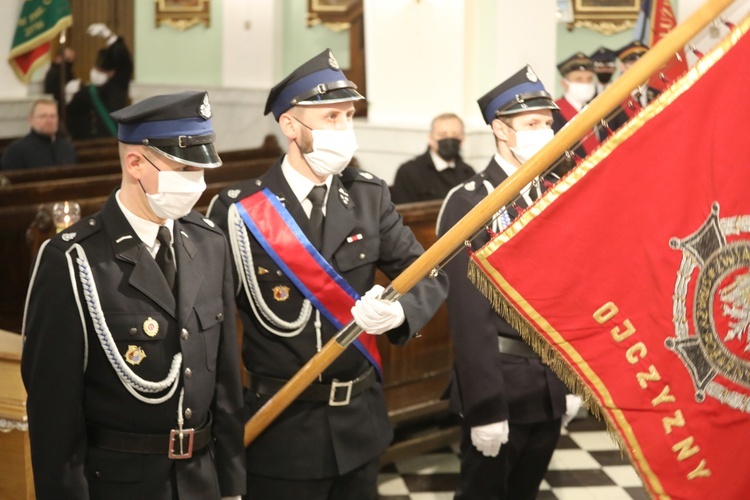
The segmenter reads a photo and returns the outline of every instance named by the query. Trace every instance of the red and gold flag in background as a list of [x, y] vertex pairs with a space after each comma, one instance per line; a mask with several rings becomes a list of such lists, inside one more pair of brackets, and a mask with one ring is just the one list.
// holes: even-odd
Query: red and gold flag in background
[[[641, 11], [634, 32], [634, 39], [639, 40], [647, 46], [652, 47], [672, 30], [677, 24], [671, 0], [641, 0]], [[673, 82], [685, 73], [688, 68], [684, 49], [680, 49], [664, 66], [661, 71], [655, 73], [649, 80], [649, 86], [662, 90], [669, 84], [665, 82]], [[664, 75], [665, 81], [660, 77], [660, 73]]]
[[473, 256], [469, 274], [500, 311], [514, 322], [525, 337], [605, 421], [654, 497], [682, 499], [748, 498], [750, 478], [744, 470], [745, 459], [750, 460], [750, 195], [750, 91], [750, 37], [744, 35], [750, 25], [747, 18], [723, 42], [524, 213], [518, 220]]

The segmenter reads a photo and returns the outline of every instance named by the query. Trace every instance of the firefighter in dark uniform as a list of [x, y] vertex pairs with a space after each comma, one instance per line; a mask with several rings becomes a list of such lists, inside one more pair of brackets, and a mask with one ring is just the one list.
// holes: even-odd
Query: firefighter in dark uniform
[[610, 49], [601, 46], [589, 56], [594, 65], [594, 69], [597, 79], [597, 95], [603, 93], [611, 84], [616, 68], [617, 54]]
[[[618, 129], [633, 117], [658, 96], [659, 90], [648, 85], [647, 81], [632, 90], [631, 94], [619, 107], [608, 121], [610, 129], [615, 132]], [[623, 73], [648, 51], [649, 47], [637, 40], [634, 40], [617, 51], [620, 72]]]
[[[454, 370], [449, 390], [451, 408], [462, 417], [461, 464], [460, 484], [455, 499], [535, 499], [560, 434], [562, 416], [573, 417], [580, 405], [580, 397], [566, 394], [566, 387], [521, 338], [517, 330], [494, 311], [490, 303], [467, 278], [468, 252], [461, 252], [445, 266], [451, 285], [447, 302], [450, 328], [455, 354]], [[443, 235], [487, 195], [552, 138], [552, 114], [558, 108], [531, 67], [527, 66], [477, 100], [484, 119], [491, 126], [498, 150], [485, 170], [450, 192], [445, 200], [438, 219], [438, 234]], [[498, 233], [517, 216], [517, 207], [526, 208], [543, 191], [538, 178], [527, 187], [515, 206], [511, 205], [501, 209], [492, 223], [492, 229]], [[489, 236], [484, 234], [472, 242], [472, 248], [477, 249], [489, 241]]]
[[[424, 251], [392, 204], [387, 184], [368, 172], [348, 166], [356, 146], [353, 128], [354, 101], [363, 98], [341, 71], [331, 51], [327, 49], [292, 72], [271, 90], [264, 112], [273, 114], [288, 142], [288, 154], [281, 156], [262, 177], [242, 182], [222, 192], [210, 205], [209, 217], [227, 232], [239, 278], [237, 302], [244, 328], [242, 355], [250, 384], [246, 396], [249, 416], [258, 411], [338, 330], [317, 306], [328, 301], [327, 292], [307, 293], [299, 283], [308, 284], [307, 278], [293, 271], [299, 252], [290, 251], [285, 244], [268, 252], [255, 233], [248, 231], [239, 205], [256, 203], [265, 192], [292, 221], [270, 229], [271, 235], [297, 227], [295, 239], [307, 252], [319, 251], [321, 261], [358, 294], [367, 295], [351, 308], [351, 315], [365, 332], [360, 337], [384, 333], [393, 344], [404, 344], [432, 317], [446, 296], [447, 281], [443, 272], [420, 281], [411, 291], [392, 303], [378, 298], [383, 287], [373, 286], [377, 268], [393, 280]], [[378, 458], [393, 438], [380, 379], [376, 369], [363, 352], [350, 346], [247, 448], [248, 498], [255, 500], [320, 499], [376, 499]], [[267, 218], [256, 222], [263, 227]]]
[[24, 320], [24, 342], [21, 369], [28, 395], [27, 410], [37, 499], [136, 499], [168, 500], [237, 498], [245, 492], [242, 392], [235, 321], [232, 268], [226, 239], [214, 223], [191, 209], [205, 188], [203, 169], [222, 165], [214, 147], [209, 96], [201, 90], [150, 98], [112, 114], [118, 126], [122, 181], [98, 213], [85, 218], [44, 243], [33, 267]]

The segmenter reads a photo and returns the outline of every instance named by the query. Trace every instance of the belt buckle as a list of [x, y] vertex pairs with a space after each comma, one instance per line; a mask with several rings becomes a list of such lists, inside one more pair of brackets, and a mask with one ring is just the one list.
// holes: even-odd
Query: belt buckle
[[[170, 437], [168, 458], [173, 459], [187, 459], [192, 457], [194, 438], [194, 429], [172, 429], [170, 432]], [[187, 451], [185, 451], [185, 446], [184, 439], [186, 436], [188, 441], [187, 446]], [[178, 451], [174, 450], [176, 446], [180, 450]]]
[[[334, 380], [332, 380], [329, 398], [329, 406], [347, 406], [350, 402], [353, 385], [353, 381], [341, 382]], [[344, 399], [340, 401], [336, 399], [337, 389], [346, 387], [346, 395]]]

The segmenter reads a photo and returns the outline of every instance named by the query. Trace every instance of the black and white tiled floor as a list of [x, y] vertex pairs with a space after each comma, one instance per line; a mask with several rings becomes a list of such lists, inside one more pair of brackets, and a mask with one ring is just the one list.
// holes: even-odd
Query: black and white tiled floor
[[[590, 416], [575, 419], [563, 432], [538, 496], [537, 500], [645, 500], [649, 498], [636, 472], [609, 436], [603, 423]], [[383, 467], [379, 477], [379, 500], [452, 500], [454, 491], [458, 483], [459, 462], [457, 444], [447, 449], [403, 460]]]

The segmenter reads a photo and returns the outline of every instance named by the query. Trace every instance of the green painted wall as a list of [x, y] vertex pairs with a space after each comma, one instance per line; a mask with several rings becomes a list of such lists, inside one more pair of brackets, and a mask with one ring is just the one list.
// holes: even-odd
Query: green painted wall
[[350, 56], [349, 45], [349, 30], [336, 33], [323, 26], [306, 27], [307, 7], [307, 2], [299, 0], [284, 0], [283, 9], [283, 74], [286, 75], [290, 73], [297, 67], [327, 48], [331, 48], [342, 69], [349, 67]]
[[216, 0], [211, 2], [211, 23], [209, 27], [198, 25], [182, 32], [167, 26], [155, 27], [155, 6], [153, 0], [135, 0], [135, 42], [136, 46], [135, 73], [138, 82], [146, 83], [192, 85], [222, 85], [222, 1]]

